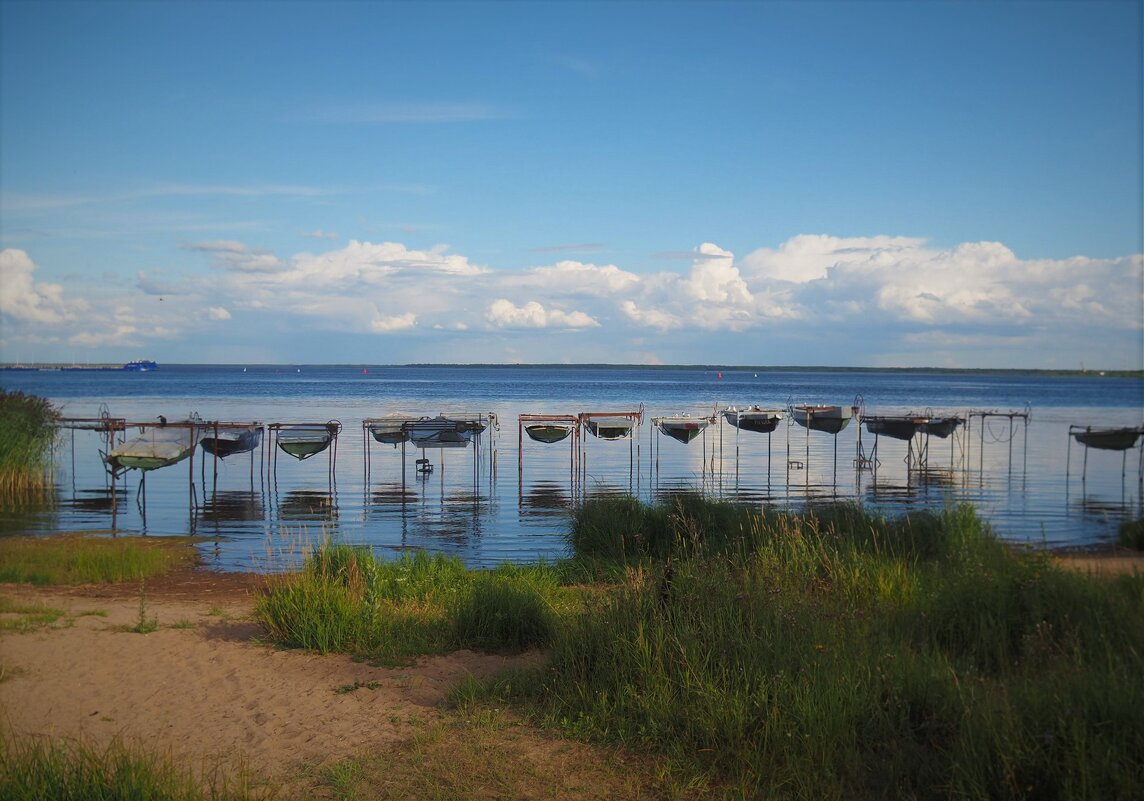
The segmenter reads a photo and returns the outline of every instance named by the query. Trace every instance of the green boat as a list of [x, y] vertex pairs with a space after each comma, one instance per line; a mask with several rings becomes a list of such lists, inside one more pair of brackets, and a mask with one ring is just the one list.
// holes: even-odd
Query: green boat
[[525, 426], [525, 431], [532, 440], [549, 444], [559, 442], [565, 439], [572, 433], [573, 425], [567, 422], [540, 422]]
[[338, 431], [337, 423], [325, 423], [323, 424], [301, 424], [284, 427], [278, 430], [276, 438], [279, 448], [289, 455], [299, 460], [307, 459], [326, 450], [332, 442]]

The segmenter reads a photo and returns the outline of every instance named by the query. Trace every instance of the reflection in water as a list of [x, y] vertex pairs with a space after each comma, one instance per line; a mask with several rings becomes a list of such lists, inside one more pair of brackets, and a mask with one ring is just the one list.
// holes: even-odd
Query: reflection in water
[[61, 506], [79, 511], [110, 514], [114, 505], [123, 501], [127, 496], [127, 489], [120, 487], [113, 492], [109, 487], [95, 489], [77, 490], [70, 498], [66, 498], [61, 501]]
[[282, 496], [277, 505], [278, 517], [283, 520], [298, 522], [332, 522], [338, 519], [338, 513], [335, 493], [330, 492], [307, 490], [292, 490], [287, 492]]
[[262, 494], [248, 491], [229, 490], [213, 492], [200, 506], [200, 523], [209, 523], [218, 524], [225, 523], [262, 521], [265, 517], [262, 498]]
[[542, 515], [554, 509], [567, 509], [571, 506], [572, 502], [565, 487], [558, 483], [547, 481], [540, 481], [530, 487], [520, 500], [523, 516], [539, 511]]

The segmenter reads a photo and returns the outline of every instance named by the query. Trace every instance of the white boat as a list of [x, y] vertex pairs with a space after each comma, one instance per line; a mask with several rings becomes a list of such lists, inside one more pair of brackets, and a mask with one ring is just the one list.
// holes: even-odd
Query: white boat
[[791, 411], [792, 416], [796, 423], [811, 430], [820, 431], [832, 434], [836, 434], [846, 428], [852, 417], [852, 409], [848, 406], [826, 405], [802, 405], [793, 407]]
[[740, 430], [762, 433], [772, 433], [784, 417], [783, 411], [776, 409], [763, 409], [757, 406], [753, 406], [745, 409], [730, 408], [723, 411], [723, 417], [729, 423]]
[[685, 444], [697, 437], [711, 422], [710, 418], [693, 418], [685, 415], [653, 418], [653, 422], [662, 433]]
[[159, 424], [142, 431], [138, 436], [112, 448], [103, 459], [110, 469], [117, 473], [130, 469], [148, 471], [168, 466], [186, 459], [194, 449], [197, 430], [196, 425], [186, 424], [177, 424], [173, 425]]

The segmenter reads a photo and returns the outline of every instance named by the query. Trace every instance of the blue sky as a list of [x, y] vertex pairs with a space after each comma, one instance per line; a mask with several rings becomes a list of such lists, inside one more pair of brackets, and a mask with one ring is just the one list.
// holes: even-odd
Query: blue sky
[[585, 362], [1141, 368], [1143, 311], [1141, 2], [574, 2], [128, 3], [0, 0], [0, 360], [119, 361], [145, 356], [168, 362]]

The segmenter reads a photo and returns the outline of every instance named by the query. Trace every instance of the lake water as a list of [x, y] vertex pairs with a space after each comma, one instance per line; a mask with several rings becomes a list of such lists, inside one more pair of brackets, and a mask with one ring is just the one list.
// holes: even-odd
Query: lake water
[[[55, 454], [56, 503], [46, 508], [0, 513], [0, 536], [88, 530], [207, 537], [201, 550], [206, 563], [224, 570], [275, 570], [295, 565], [312, 543], [325, 537], [371, 546], [385, 557], [413, 547], [448, 552], [475, 566], [564, 556], [569, 511], [580, 499], [606, 493], [627, 493], [653, 501], [687, 490], [795, 510], [822, 502], [851, 501], [890, 515], [969, 501], [1003, 538], [1053, 547], [1085, 547], [1114, 540], [1119, 522], [1142, 516], [1141, 446], [1125, 452], [1087, 450], [1069, 436], [1070, 426], [1140, 426], [1144, 420], [1144, 381], [1134, 378], [938, 372], [705, 370], [627, 367], [449, 367], [331, 366], [267, 367], [171, 365], [149, 373], [110, 371], [1, 372], [0, 386], [48, 398], [69, 418], [96, 418], [103, 412], [135, 422], [188, 418], [271, 423], [341, 421], [335, 449], [301, 462], [275, 450], [270, 439], [254, 453], [216, 461], [198, 449], [192, 461], [118, 480], [114, 493], [99, 451], [107, 446], [93, 430], [63, 430]], [[931, 438], [923, 463], [904, 441], [875, 437], [853, 423], [835, 437], [783, 421], [772, 435], [742, 432], [720, 422], [686, 445], [660, 434], [647, 418], [685, 413], [698, 418], [728, 405], [784, 408], [793, 403], [860, 405], [867, 416], [929, 411], [968, 419], [950, 439]], [[477, 448], [426, 450], [433, 472], [414, 470], [421, 451], [379, 444], [365, 435], [362, 420], [398, 412], [415, 417], [467, 411], [496, 415]], [[642, 410], [646, 416], [632, 439], [609, 441], [588, 437], [545, 445], [520, 436], [518, 415]]]

